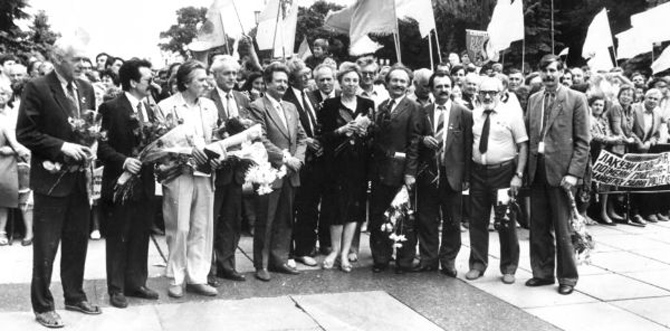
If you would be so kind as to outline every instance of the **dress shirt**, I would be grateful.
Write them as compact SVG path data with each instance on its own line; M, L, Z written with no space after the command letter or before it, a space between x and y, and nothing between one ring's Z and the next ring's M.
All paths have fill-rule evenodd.
M441 106L437 104L434 105L433 128L433 132L437 134L437 129L440 113L440 107L444 107L443 114L444 112L443 123L443 128L442 141L446 143L447 136L449 127L449 122L451 106L451 102L449 99L445 104Z
M644 123L644 130L645 136L650 136L652 132L651 132L653 128L653 110L651 111L647 111L646 108L643 113Z
M169 113L175 114L176 118L183 119L183 125L191 131L194 135L194 141L196 146L200 147L205 144L211 142L212 133L216 126L218 119L218 112L215 104L211 100L204 98L198 98L193 106L189 106L183 98L182 91L160 102L158 106L162 115L164 116Z
M277 112L278 116L281 120L288 132L288 125L284 109L281 105L281 103L268 94L266 94L267 97L271 103L275 111Z
M127 92L124 92L131 105L133 109L133 111L136 115L138 112L138 107L141 102L140 100L139 100L131 94ZM146 112L146 108L142 107L141 109L142 113L141 115L144 123L149 121L148 116Z
M231 118L239 116L238 111L238 107L239 107L236 102L236 100L232 92L232 90L228 92L226 92L221 89L217 86L216 88L219 95L222 101L222 103L224 107L229 118ZM229 105L232 105L234 108L235 109L229 109ZM228 96L230 97L230 101L229 102Z
M393 99L390 99L394 101L392 108L390 109L390 113L392 114L399 104L406 96L404 93L403 95L397 98ZM389 102L391 102L390 100Z
M522 111L519 107L512 107L511 105L500 102L496 108L489 114L490 122L490 126L487 152L483 154L480 153L479 148L481 135L486 116L483 107L477 107L473 112L473 139L472 158L477 164L486 165L493 165L508 161L516 157L517 151L517 144L528 141L528 137Z
M76 108L77 106L77 110L81 115L81 109L78 108L80 108L78 91L77 83L76 85L74 78L71 83L73 92L73 96L76 102L75 103ZM63 77L57 72L59 71L54 70L58 79L61 84L64 93L65 93L66 98L68 94L68 86L70 82L69 82Z
M373 85L372 91L368 92L360 88L358 94L361 96L370 99L374 102L376 108L385 100L389 99L389 95L387 91L383 86L379 85Z
M335 90L333 89L330 94L324 94L320 89L319 91L320 97L321 95L322 100L326 100L332 98L333 98L337 95L335 95Z

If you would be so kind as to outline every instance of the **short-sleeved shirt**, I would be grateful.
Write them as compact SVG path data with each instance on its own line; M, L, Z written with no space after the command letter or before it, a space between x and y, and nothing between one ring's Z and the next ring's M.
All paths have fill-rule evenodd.
M528 141L528 137L523 117L523 113L520 107L514 104L505 104L500 102L496 108L490 114L490 123L489 138L487 152L482 155L479 151L480 138L486 117L483 107L478 107L473 110L473 141L472 158L477 164L488 165L492 165L508 161L514 159L517 154L517 144Z

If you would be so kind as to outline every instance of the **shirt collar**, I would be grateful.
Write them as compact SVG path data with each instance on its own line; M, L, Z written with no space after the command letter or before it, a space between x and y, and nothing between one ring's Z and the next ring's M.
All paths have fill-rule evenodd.
M436 103L435 104L435 110L438 110L438 106L439 107L441 106L445 108L445 111L449 111L451 108L451 100L446 100L448 101L444 103L446 104L440 105Z
M271 96L272 95L265 93L267 94L265 94L268 99L275 108L282 105L281 104L281 103L277 100Z
M224 99L228 96L226 95L231 95L232 97L232 90L228 92L226 92L220 88L221 87L216 86L216 90L217 90L221 98Z
M65 91L67 87L70 82L64 77L60 74L59 74L57 70L54 70L59 81L64 88ZM73 79L72 84L73 90L77 90L77 86Z
M135 111L138 111L137 107L140 101L134 96L128 92L124 92L125 95L129 101L131 105Z
M325 99L333 98L334 96L334 90L329 94L324 94L320 89L319 92L322 98L322 100L327 100Z

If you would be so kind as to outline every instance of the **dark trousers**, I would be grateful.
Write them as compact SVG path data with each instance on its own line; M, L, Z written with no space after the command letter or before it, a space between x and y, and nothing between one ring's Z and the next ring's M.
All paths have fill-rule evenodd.
M462 191L456 191L451 188L446 177L446 171L444 167L440 173L439 186L437 181L433 183L433 178L419 178L417 188L418 192L417 203L417 233L422 266L429 267L438 267L438 261L445 267L454 267L455 260L460 250L461 244L460 222L462 217ZM440 240L439 226L442 222L441 245Z
M574 251L569 230L570 208L569 198L562 187L551 186L547 183L544 159L539 156L534 181L531 186L530 248L531 267L534 278L554 280L554 271L556 267L556 275L560 284L576 286L578 275Z
M371 216L368 228L370 232L370 247L374 265L384 266L388 265L392 257L393 249L393 242L389 237L389 233L381 231L381 227L384 222L384 212L389 208L391 203L401 186L394 187L383 184L377 181L373 181L372 187L371 204ZM402 247L397 249L396 260L396 266L403 268L411 268L415 253L416 241L415 226L411 220L407 219L402 222L402 232L408 240L402 243ZM413 200L413 194L409 197Z
M516 166L513 162L499 168L491 169L474 163L471 171L470 190L471 215L469 232L471 249L468 268L484 272L488 265L489 234L488 230L491 208L497 204L497 195L498 189L509 188ZM518 266L520 248L515 224L510 223L508 227L501 227L498 231L500 246L500 270L502 274L515 274Z
M314 254L316 248L317 234L320 247L331 247L330 241L328 223L321 221L324 219L320 215L319 207L324 191L324 182L325 178L323 161L318 160L302 168L300 173L301 181L301 185L297 190L295 200L295 222L293 232L293 237L294 245L293 255L297 257L304 256L310 256Z
M84 269L86 257L89 231L90 209L88 199L83 187L75 189L70 195L63 197L55 197L34 193L34 230L33 253L33 272L31 286L31 300L34 313L42 313L55 310L54 300L49 288L52 276L54 259L58 249L59 243L62 243L61 254L61 280L66 304L75 304L87 300L86 295L83 290Z
M210 272L211 276L223 274L230 274L236 270L235 257L235 253L239 243L241 231L242 191L242 186L235 183L229 183L228 185L216 186L214 194L214 237L212 261L212 266Z
M106 245L106 262L108 294L130 292L146 285L148 273L148 254L150 227L153 221L153 203L148 199L142 199L138 201L129 201L122 205L109 201L104 203L104 220L107 228Z
M290 181L285 176L282 187L274 190L269 194L258 196L258 217L255 226L253 245L254 265L256 269L265 269L271 266L279 266L287 262L291 239L294 194L295 188L291 186Z

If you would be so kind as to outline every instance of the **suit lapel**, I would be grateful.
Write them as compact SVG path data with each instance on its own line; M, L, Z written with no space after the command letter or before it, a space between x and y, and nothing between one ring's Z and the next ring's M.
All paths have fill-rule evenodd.
M288 139L289 137L289 133L286 127L283 123L283 122L279 117L279 115L277 111L274 107L271 101L266 97L265 96L263 100L267 111L271 119L275 124L275 125ZM288 120L287 123L288 125Z
M68 103L67 98L58 78L55 72L52 72L49 77L49 83L52 94L56 102L67 119L70 115L66 108Z
M454 139L453 135L453 131L451 128L455 127L460 121L460 116L461 114L459 110L453 102L450 108L449 121L447 125L443 130L447 130L447 135L445 143L445 148L444 146L445 151L448 150L451 144Z
M211 98L214 102L217 108L218 116L218 118L222 121L226 121L227 119L227 115L225 109L225 107L219 94L217 89L215 88L211 93Z
M435 104L431 103L424 108L424 113L427 117L430 124L429 131L431 135L435 134L434 129L435 124L434 121Z
M391 113L391 118L392 120L398 117L407 110L407 106L410 101L407 98L407 96L405 96Z
M553 106L550 116L547 122L547 129L545 132L549 130L555 120L562 111L563 109L563 104L565 101L567 94L567 92L564 87L560 87L557 92L556 99Z
M282 107L284 111L285 116L287 125L288 127L289 139L296 136L296 132L297 124L298 119L295 116L295 112L291 111L291 106L288 102L282 101Z
M535 136L538 142L541 138L541 123L542 125L541 113L543 110L542 105L543 107L542 99L543 101L543 92L539 92L539 93L535 95L535 98L531 98L532 103L529 108L529 112L528 116L530 116L530 120L531 134Z

